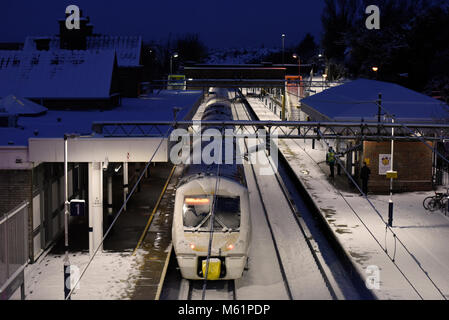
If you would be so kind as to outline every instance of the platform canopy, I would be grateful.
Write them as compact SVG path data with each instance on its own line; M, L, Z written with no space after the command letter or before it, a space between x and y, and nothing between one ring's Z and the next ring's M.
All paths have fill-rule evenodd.
M24 98L18 97L13 94L11 94L0 100L0 112L2 112L10 114L14 114L24 116L35 116L43 114L47 112L47 108L39 104L33 102Z
M366 121L377 121L378 111L378 107L377 103L380 93L382 98L382 117L388 110L388 113L394 115L396 119L408 122L433 122L440 120L449 118L449 107L440 101L393 83L383 82L364 79L357 79L329 89L302 100L301 104L304 111L311 116L312 120L361 121L362 119Z

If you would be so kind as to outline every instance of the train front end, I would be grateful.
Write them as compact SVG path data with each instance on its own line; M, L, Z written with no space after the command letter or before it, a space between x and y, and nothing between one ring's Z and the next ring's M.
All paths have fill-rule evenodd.
M246 187L240 183L223 177L219 181L219 187L214 195L217 178L213 176L208 176L192 180L177 188L175 203L175 212L172 230L173 242L178 263L183 278L195 280L204 279L206 275L207 261L211 236L212 240L207 276L208 280L227 280L236 279L241 277L247 262L250 237L250 220L248 191ZM212 221L212 208L215 208Z

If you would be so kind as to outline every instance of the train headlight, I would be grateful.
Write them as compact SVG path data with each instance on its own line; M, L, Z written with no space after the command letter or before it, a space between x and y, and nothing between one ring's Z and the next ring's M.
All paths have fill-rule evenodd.
M188 246L193 250L196 248L195 244L192 243Z
M228 244L226 248L229 250L230 250L234 249L235 245L233 244L229 244L229 246Z

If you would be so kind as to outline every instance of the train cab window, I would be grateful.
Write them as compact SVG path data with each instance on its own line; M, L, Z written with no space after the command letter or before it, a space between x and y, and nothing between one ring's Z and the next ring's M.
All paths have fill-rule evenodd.
M213 198L204 196L202 197L195 196L193 197L187 197L184 199L183 212L183 224L187 231L191 227L193 230L206 231L210 229L210 221L211 209ZM235 197L217 196L216 199L215 209L214 230L221 231L238 231L240 227L240 197Z
M224 229L235 230L240 227L240 197L231 197L217 196L216 202L215 213L215 218L214 229L217 230Z
M184 199L183 212L183 221L184 227L188 227L193 228L198 227L208 215L210 212L210 202L211 202L209 197L198 197L187 197Z

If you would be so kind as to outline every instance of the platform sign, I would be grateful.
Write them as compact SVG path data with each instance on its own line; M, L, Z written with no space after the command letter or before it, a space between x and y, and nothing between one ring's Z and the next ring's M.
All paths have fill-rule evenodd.
M80 217L85 215L85 200L84 200L75 199L70 201L70 216Z
M168 82L167 89L170 90L186 90L186 79L185 75L177 75L171 74L169 75L168 76Z
M398 177L398 172L396 171L388 171L386 174L387 178L390 179L397 179Z
M391 171L391 154L379 154L379 175L387 175L387 171Z

